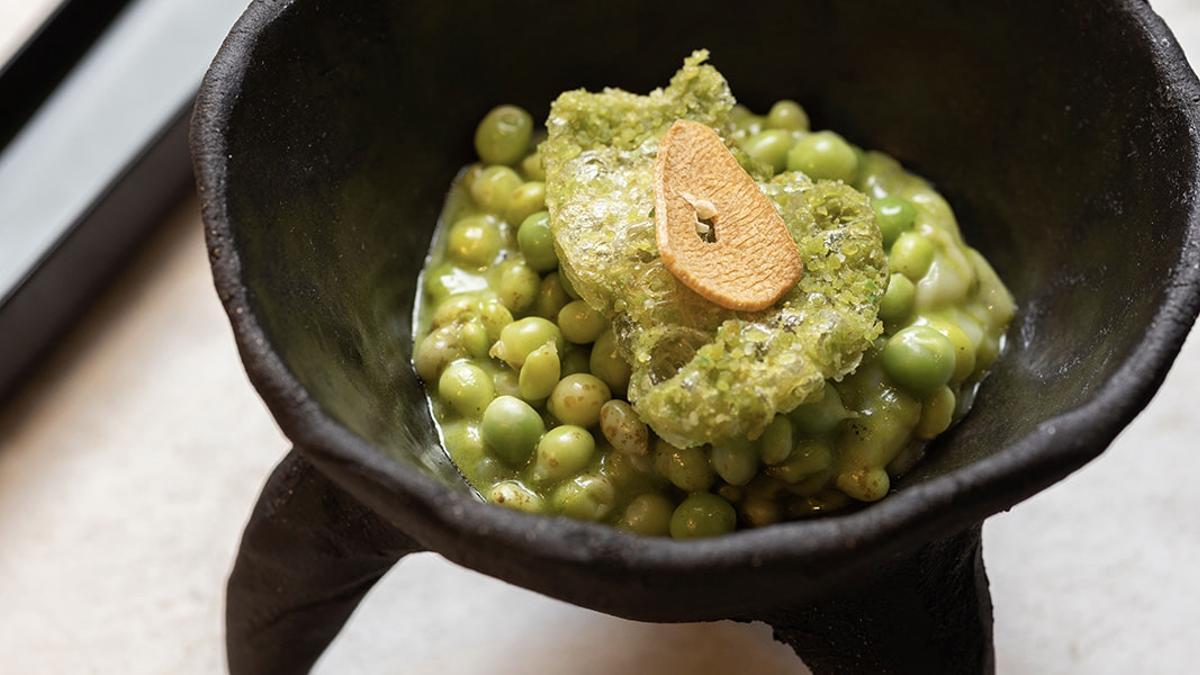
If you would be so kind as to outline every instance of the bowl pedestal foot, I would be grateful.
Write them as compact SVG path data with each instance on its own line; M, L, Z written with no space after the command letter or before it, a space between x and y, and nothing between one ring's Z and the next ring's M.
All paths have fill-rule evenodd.
M992 602L982 556L981 523L957 535L930 543L913 553L894 560L867 579L828 598L802 606L774 610L748 618L771 624L775 639L792 647L815 675L847 674L912 675L993 675L994 666Z
M375 582L405 555L423 550L418 544L340 488L294 450L275 469L264 488L246 528L227 588L226 617L226 648L230 675L307 673Z
M424 549L416 542L339 487L293 450L271 474L247 526L227 588L226 643L230 674L307 673L371 587L404 556ZM981 551L981 524L956 535L930 544L880 567L871 575L821 601L739 617L743 621L763 621L772 625L776 639L793 647L815 674L990 675L994 672L991 601Z

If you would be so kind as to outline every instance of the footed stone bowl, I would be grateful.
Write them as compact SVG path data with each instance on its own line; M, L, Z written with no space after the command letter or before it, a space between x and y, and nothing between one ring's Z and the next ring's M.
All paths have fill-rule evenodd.
M1155 394L1200 308L1200 229L1197 203L1200 87L1170 31L1142 0L1013 0L1003 3L920 0L766 0L751 7L677 0L494 4L390 0L256 0L233 29L210 69L196 105L192 142L214 277L250 377L295 448L271 477L250 520L228 589L228 658L234 674L305 672L373 583L403 555L421 549L526 588L614 615L647 621L764 620L819 673L992 673L991 607L979 544L982 520L1044 489L1099 455ZM640 538L605 526L516 513L479 502L441 450L411 359L410 320L418 276L448 184L471 158L473 125L494 104L513 101L542 116L557 92L613 85L643 92L666 80L687 53L706 46L742 101L759 110L782 97L800 99L820 127L834 127L865 147L884 149L935 182L954 206L968 240L991 259L1021 305L1002 355L969 417L942 438L885 500L855 511L693 542Z

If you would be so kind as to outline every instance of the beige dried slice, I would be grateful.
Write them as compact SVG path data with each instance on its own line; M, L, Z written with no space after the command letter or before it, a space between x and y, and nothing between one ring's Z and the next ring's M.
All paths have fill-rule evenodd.
M773 305L797 284L803 271L800 255L786 225L774 205L734 157L716 131L704 124L680 119L669 128L661 142L655 166L655 210L656 242L663 265L681 282L705 298L725 308L740 311L758 311Z

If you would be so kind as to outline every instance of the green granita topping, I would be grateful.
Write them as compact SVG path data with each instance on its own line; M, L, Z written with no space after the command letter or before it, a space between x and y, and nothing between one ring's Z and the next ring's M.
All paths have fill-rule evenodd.
M667 87L641 97L615 88L592 94L581 90L563 93L551 106L547 139L540 148L546 172L547 204L561 270L582 298L611 319L620 350L632 368L628 397L641 417L665 440L677 446L692 446L740 437L756 438L775 416L819 395L827 378L839 379L854 369L883 328L877 318L878 301L887 280L886 255L868 198L839 182L814 183L800 173L785 173L767 181L770 171L749 159L732 141L729 114L735 102L727 83L701 50L689 57ZM779 210L800 251L805 271L799 285L772 308L754 314L727 310L699 296L676 279L659 260L655 239L653 178L658 141L677 118L708 124L720 135Z

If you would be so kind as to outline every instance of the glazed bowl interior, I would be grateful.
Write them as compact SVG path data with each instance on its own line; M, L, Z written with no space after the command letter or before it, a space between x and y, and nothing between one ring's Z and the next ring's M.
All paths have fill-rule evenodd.
M450 2L285 2L278 18L256 38L223 129L227 170L222 187L249 305L272 350L324 414L377 449L381 460L426 474L454 492L468 489L443 454L411 361L411 318L418 277L448 184L473 159L472 134L478 119L496 103L517 103L544 120L550 100L566 89L612 85L643 93L665 82L691 50L706 47L740 101L760 111L780 97L804 103L818 128L834 128L862 147L885 150L933 181L954 206L966 239L988 257L1016 295L1020 310L1009 332L1008 346L968 418L937 442L924 462L897 484L896 500L925 483L1001 454L1044 451L1028 438L1054 432L1055 420L1097 399L1143 342L1178 281L1175 275L1190 235L1195 158L1186 114L1164 102L1163 74L1128 2L1015 2L999 13L985 3L886 0L872 3L768 0L738 13L702 8L691 2L613 0L603 3L479 3L468 10ZM987 508L1000 509L1045 486L1099 453L1150 395L1162 371L1129 388L1095 436L1063 438L1061 443L1085 445L997 488Z

